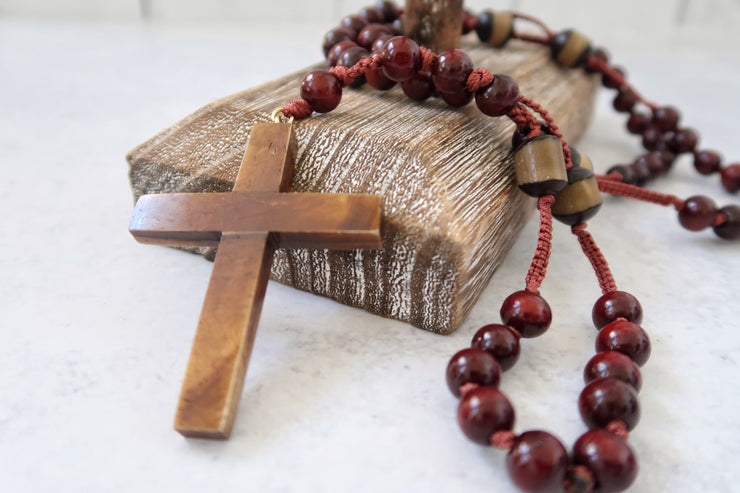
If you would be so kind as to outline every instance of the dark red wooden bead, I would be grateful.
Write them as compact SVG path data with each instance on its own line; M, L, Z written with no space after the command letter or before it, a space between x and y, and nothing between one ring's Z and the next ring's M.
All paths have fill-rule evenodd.
M635 481L638 471L638 465L633 452L625 440L606 430L600 429L595 429L587 432L580 437L573 446L572 464L585 466L594 476L595 484L594 493L615 493L624 491Z
M713 230L717 236L723 239L731 240L740 239L740 206L732 205L721 208L718 212L725 216L725 221L722 223L713 227Z
M602 74L602 83L605 87L613 89L617 89L621 85L621 81L606 74ZM623 77L625 76L625 72L623 68L619 67L614 67L614 70L618 73Z
M371 52L380 54L385 46L386 42L394 36L391 35L382 35L376 39L371 48Z
M631 385L617 378L606 377L594 381L588 384L580 394L578 402L579 410L584 423L591 428L605 428L610 422L618 420L624 423L628 430L634 429L640 418L640 409L636 391Z
M455 107L462 107L468 104L473 98L473 93L466 91L458 93L439 93L440 97L449 105Z
M668 143L670 150L678 154L690 152L693 152L698 142L698 134L694 131L690 129L679 129L674 133L672 138Z
M736 193L740 188L740 163L737 163L729 165L721 170L721 181L724 187L728 192L732 193Z
M327 71L321 70L317 70L311 72L304 77L301 87L301 97L309 103L314 111L321 113L326 113L336 108L341 100L342 92L342 87L340 81L334 75Z
M709 150L705 150L703 151L696 151L694 154L694 167L700 174L709 175L719 171L721 166L721 157L717 152Z
M609 59L609 56L605 49L601 48L593 48L590 53L589 59L594 59L601 60L608 63ZM585 68L585 72L592 74L598 72L592 65L592 64L587 61Z
M327 57L327 61L330 66L336 66L340 56L346 50L350 48L359 46L355 42L351 41L341 41L332 47L329 52Z
M569 463L568 452L559 439L547 432L535 430L525 432L515 438L514 443L507 455L506 463L509 476L520 490L530 493L547 493L559 491L562 483L567 473Z
M401 83L403 91L410 99L417 101L423 101L433 95L435 89L430 75L424 74L416 74L415 76Z
M366 49L371 50L375 41L380 37L384 35L392 35L392 29L382 24L370 24L363 28L357 36L357 44Z
M653 111L652 124L654 126L663 133L676 130L680 117L680 113L676 108L669 106L659 107Z
M650 151L657 150L660 146L660 142L662 141L663 135L658 129L652 126L650 126L644 130L642 134L642 144L645 149Z
M396 82L386 77L381 67L369 70L364 74L368 84L372 87L378 90L385 91L390 89L396 85Z
M616 351L624 354L628 356L639 366L643 366L649 358L651 351L651 344L647 334L638 324L623 320L617 320L607 325L600 330L597 336L595 346L597 352L612 351Z
M340 23L342 27L348 28L352 31L357 35L364 27L368 25L368 21L362 17L358 15L348 15L342 19Z
M343 51L340 55L337 61L337 66L350 67L354 66L362 57L368 57L370 54L367 50L358 46L351 47ZM350 84L350 87L357 88L362 86L366 80L365 75L358 77Z
M411 78L421 69L422 59L418 44L406 36L397 36L388 40L381 54L382 58L385 75L389 78L398 82L402 82Z
M351 30L345 27L337 27L327 32L324 38L322 47L325 56L328 56L329 50L338 43L344 41L355 41L355 33Z
M375 5L376 8L382 11L386 23L395 21L399 16L400 11L394 2L388 1L378 1Z
M512 327L518 331L524 338L531 338L536 337L546 332L550 325L552 320L552 314L549 304L540 295L527 291L523 290L514 293L507 297L502 306L500 312L501 318L504 324Z
M589 384L596 380L609 377L618 379L628 384L634 388L638 393L642 385L642 378L639 370L636 364L627 356L621 353L614 351L606 351L597 354L591 358L585 367L583 375L585 384Z
M519 92L519 87L516 81L508 75L500 74L495 74L493 82L485 87L481 87L475 94L476 104L482 113L492 117L502 116L508 113L515 107L518 102Z
M607 175L614 173L619 173L622 177L622 182L628 184L636 184L634 170L632 170L630 166L626 165L616 165L607 170Z
M645 184L653 177L649 167L645 161L635 160L630 166L633 172L634 181L637 186L641 186Z
M469 57L464 51L457 49L448 49L439 54L438 61L432 71L432 79L438 91L442 93L449 93L451 94L465 92L466 88L467 80L474 68L473 63Z
M693 231L699 231L707 228L713 225L717 212L716 204L709 198L705 196L693 196L685 200L684 204L678 212L679 221L684 228Z
M654 152L659 153L662 159L665 166L666 170L670 170L675 161L676 157L674 153L667 149L660 149Z
M502 371L506 371L512 368L518 360L520 355L520 344L519 340L521 336L513 329L507 326L499 324L489 324L479 329L475 334L470 345L473 347L487 352L493 356L499 364Z
M643 314L642 308L639 302L634 296L629 293L621 291L614 291L605 294L598 299L594 305L592 311L592 319L596 328L600 329L619 318L623 318L638 325L642 322Z
M456 397L460 397L460 387L469 383L473 383L483 386L489 386L496 387L500 384L501 372L500 368L494 357L486 351L475 348L468 348L460 351L453 356L448 364L446 372L446 379L449 389Z
M637 167L638 162L646 166L649 172L651 178L665 174L667 172L667 168L664 162L660 151L652 151L640 156L635 161Z
M391 24L392 32L393 30L393 35L402 35L404 32L404 28L403 15L400 15L398 19L394 20Z
M498 431L510 430L514 427L515 415L514 410L506 396L494 387L479 387L465 394L459 404L457 414L458 423L464 434L472 441L482 445L490 445L490 437Z
M358 16L366 20L368 24L379 23L383 23L386 21L384 12L380 9L375 7L365 7L358 12Z
M626 88L619 91L619 92L613 101L613 105L614 109L620 112L630 112L637 103L638 99L637 95L630 89Z
M643 133L648 127L651 121L649 116L643 113L633 112L627 122L627 127L628 131L632 134L639 135Z

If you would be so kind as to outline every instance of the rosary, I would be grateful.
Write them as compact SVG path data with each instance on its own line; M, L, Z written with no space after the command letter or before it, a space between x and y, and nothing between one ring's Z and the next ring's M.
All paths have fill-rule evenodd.
M717 206L708 196L694 196L686 199L641 188L648 181L666 174L679 155L692 153L696 170L703 175L720 174L723 187L730 193L740 191L740 164L723 165L718 152L698 149L698 133L680 126L680 112L671 106L660 106L644 98L627 80L624 71L610 65L606 51L592 47L588 39L574 30L555 33L539 20L520 13L486 11L477 16L464 12L462 34L475 31L481 42L500 49L512 38L550 47L553 62L564 68L578 68L600 76L603 85L616 91L613 109L628 114L627 131L640 136L646 152L629 165L615 165L604 175L595 175L589 158L567 144L548 111L520 93L515 79L475 67L463 50L449 49L437 55L402 34L401 10L390 2L379 2L377 6L343 18L340 26L325 34L323 49L331 69L311 71L303 80L300 99L286 104L273 115L299 119L310 116L312 112L328 113L340 104L343 86L358 87L366 83L381 92L400 84L404 93L415 102L438 96L453 107L463 107L474 99L479 111L491 117L507 116L516 125L512 146L517 185L524 193L537 198L540 224L536 250L522 290L505 298L500 311L502 324L485 325L474 334L471 347L454 354L447 367L446 378L451 393L460 399L457 416L461 431L473 442L507 450L506 466L511 479L522 491L615 492L626 490L635 480L639 466L626 439L641 417L637 395L643 382L638 368L646 363L651 353L650 339L641 326L642 308L634 295L618 290L608 264L586 228L586 221L596 215L602 203L601 192L676 208L680 225L693 232L711 228L720 239L740 240L740 205ZM577 402L581 416L589 430L576 440L570 455L559 439L546 431L513 432L515 412L507 397L497 389L503 372L513 367L520 355L520 338L535 338L548 331L552 317L549 305L538 293L549 263L553 218L569 225L594 269L603 295L594 304L592 317L597 333L595 348L597 353L584 367L585 385ZM514 22L529 22L540 29L540 35L518 32Z

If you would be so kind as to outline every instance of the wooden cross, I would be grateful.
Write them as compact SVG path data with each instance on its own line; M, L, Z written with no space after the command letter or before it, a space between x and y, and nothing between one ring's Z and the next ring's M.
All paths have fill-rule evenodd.
M379 196L288 192L292 178L297 147L291 123L261 123L254 126L233 190L229 193L185 193L144 195L137 201L129 230L140 243L180 246L217 246L218 250L192 348L175 419L175 430L188 437L227 439L231 432L261 311L274 251L278 248L328 248L332 249L381 248L381 206Z

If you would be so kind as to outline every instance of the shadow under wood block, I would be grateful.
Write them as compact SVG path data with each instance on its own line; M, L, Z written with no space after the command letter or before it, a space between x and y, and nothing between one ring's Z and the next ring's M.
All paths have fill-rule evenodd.
M450 333L462 323L534 208L534 201L516 188L509 146L514 126L507 118L489 118L478 111L474 103L457 110L434 98L420 104L407 99L399 87L383 93L367 87L357 90L346 88L340 106L330 113L295 122L299 150L292 190L298 192L359 193L381 195L384 218L383 250L373 251L277 250L272 268L272 279L387 317L398 319L437 333ZM136 197L148 193L185 192L224 192L232 189L253 123L268 120L272 110L299 97L299 87L306 70L211 103L128 153L131 184ZM597 84L580 70L560 70L549 60L549 50L513 42L504 50L465 46L476 66L513 76L520 83L521 93L536 100L551 112L568 139L575 142L585 130L591 115ZM212 259L214 251L199 248L198 252Z

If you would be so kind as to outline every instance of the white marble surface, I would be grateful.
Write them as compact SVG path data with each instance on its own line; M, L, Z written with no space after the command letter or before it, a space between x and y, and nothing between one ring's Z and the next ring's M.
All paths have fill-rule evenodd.
M502 451L480 448L464 439L455 424L456 402L444 387L443 372L449 356L466 345L478 326L498 320L498 307L505 296L520 287L533 247L536 224L531 222L464 325L452 337L437 336L274 283L270 284L234 434L229 442L187 441L171 430L173 411L210 268L205 260L176 250L138 245L125 230L132 207L124 155L129 149L206 102L317 61L322 26L195 29L154 26L45 23L0 19L0 164L2 168L0 286L0 474L5 492L143 491L384 492L514 491L504 472ZM740 352L740 245L716 241L710 233L691 234L679 228L672 210L620 200L609 200L590 228L610 260L620 286L640 297L646 312L644 325L653 339L653 356L643 372L642 421L630 439L642 467L633 492L738 492ZM554 326L546 336L526 343L519 365L505 376L502 387L516 405L519 430L545 427L571 444L584 429L575 407L583 366L593 352L594 329L589 324L590 309L599 292L589 267L566 228L557 227L552 266L542 292L556 312ZM702 130L706 144L740 160L737 117L729 112L740 110L738 36L735 32L696 33L645 42L624 38L620 49L618 32L611 35L613 51L645 93L681 106L689 123ZM582 148L604 167L638 153L637 143L621 130L622 120L602 104ZM719 190L716 179L697 176L683 160L670 179L656 187L682 195L711 194L722 204L740 201Z

